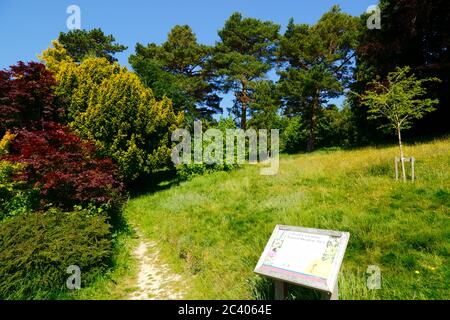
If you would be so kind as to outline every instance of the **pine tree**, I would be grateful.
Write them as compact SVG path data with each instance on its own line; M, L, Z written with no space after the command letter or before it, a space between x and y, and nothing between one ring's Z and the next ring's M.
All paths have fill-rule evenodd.
M280 83L287 113L295 115L297 114L309 120L309 134L307 150L310 151L314 150L315 146L319 115L322 109L322 105L330 99L341 95L351 79L351 67L357 43L358 25L358 19L342 12L338 6L334 6L329 12L325 13L315 25L295 24L293 19L290 20L288 27L280 44L279 57L284 67L280 72Z
M279 35L279 30L280 26L269 21L263 21L252 18L243 18L240 13L235 13L225 22L225 26L219 31L220 42L216 44L216 51L211 65L219 78L218 81L223 92L234 91L235 97L235 103L238 108L236 114L240 119L240 127L245 130L247 126L247 117L249 110L249 104L251 100L250 91L255 81L263 79L268 71L273 67L274 61L274 55Z

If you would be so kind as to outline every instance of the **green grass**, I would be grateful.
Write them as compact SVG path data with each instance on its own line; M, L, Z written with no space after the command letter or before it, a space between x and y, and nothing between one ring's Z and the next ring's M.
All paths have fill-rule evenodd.
M271 283L253 274L253 269L275 225L280 224L347 231L351 234L339 280L340 299L450 299L449 280L450 200L450 139L405 147L407 155L416 157L416 183L394 181L394 158L397 154L397 147L357 149L352 151L318 152L307 155L282 156L279 174L275 176L260 176L258 167L250 166L228 173L220 172L200 177L162 191L133 198L126 209L126 217L132 225L138 225L148 238L159 241L163 256L174 270L187 276L188 299L240 299L271 298ZM377 265L381 268L382 290L369 290L366 285L366 270L369 265ZM312 298L315 294L291 288L291 298Z

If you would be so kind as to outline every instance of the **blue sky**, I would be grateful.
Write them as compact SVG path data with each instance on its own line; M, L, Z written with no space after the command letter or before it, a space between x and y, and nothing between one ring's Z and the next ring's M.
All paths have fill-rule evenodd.
M164 41L171 28L177 24L189 24L196 34L199 42L212 45L218 40L217 31L223 26L224 22L233 12L238 11L246 16L273 21L281 25L283 31L290 17L301 23L313 23L334 4L340 5L343 11L358 16L371 5L377 4L378 0L274 0L270 1L262 0L140 0L115 1L97 0L42 0L38 1L12 0L0 0L0 32L2 43L0 54L0 69L6 68L20 60L25 61L36 60L36 55L49 46L51 40L56 39L60 31L67 31L66 21L69 16L66 12L67 7L73 4L81 7L81 25L82 29L102 28L105 33L114 35L118 42L128 46L128 50L116 56L121 64L128 65L128 56L133 53L136 42L147 44L151 42L160 43ZM223 103L225 107L230 105L231 97L227 96Z

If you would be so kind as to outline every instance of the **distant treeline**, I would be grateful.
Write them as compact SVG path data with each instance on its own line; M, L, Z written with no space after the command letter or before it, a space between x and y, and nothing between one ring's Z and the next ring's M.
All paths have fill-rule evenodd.
M184 111L185 126L191 127L195 118L214 124L215 115L222 113L220 103L222 94L232 92L235 97L233 106L229 112L240 128L281 128L286 151L314 150L319 147L345 147L386 141L390 136L377 129L382 123L367 120L367 108L362 106L357 94L362 94L370 87L369 82L377 78L385 79L388 73L396 68L408 65L419 78L436 77L443 81L429 89L430 97L439 99L441 103L436 112L430 114L420 121L410 135L437 135L448 133L449 127L445 123L449 116L449 87L450 67L448 46L450 42L448 28L450 9L449 1L435 0L420 1L416 0L380 0L381 29L369 29L366 23L373 13L365 13L357 18L344 13L335 5L312 26L290 19L285 34L280 34L280 25L267 21L244 17L239 13L232 14L218 33L219 40L213 47L198 43L195 35L189 25L175 26L164 43L136 44L135 53L128 59L134 71L153 92L156 99L171 98L175 111ZM99 28L90 31L78 30L60 34L59 41L76 61L81 61L87 54L115 61L114 54L127 48L116 43L113 36L105 36ZM338 97L346 97L344 105L339 108L329 102ZM275 70L279 80L269 79L268 73Z

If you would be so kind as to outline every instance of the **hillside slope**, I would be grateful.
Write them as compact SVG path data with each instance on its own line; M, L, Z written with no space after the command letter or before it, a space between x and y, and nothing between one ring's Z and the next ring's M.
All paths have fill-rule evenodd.
M319 152L307 155L283 156L280 163L280 173L276 176L261 176L257 167L248 166L230 173L221 172L199 177L164 191L131 200L126 211L127 217L132 224L138 226L149 240L157 241L162 255L173 269L185 275L189 282L186 298L201 299L247 299L271 297L271 284L255 275L252 271L275 225L280 224L347 231L351 234L339 280L340 299L445 299L450 297L448 282L449 277L450 211L450 139L406 147L406 154L416 158L416 183L401 183L394 180L393 159L397 154L397 148L367 148L353 151ZM381 268L382 286L380 290L367 290L365 273L369 264ZM291 287L291 298L313 298L310 292L302 292Z

